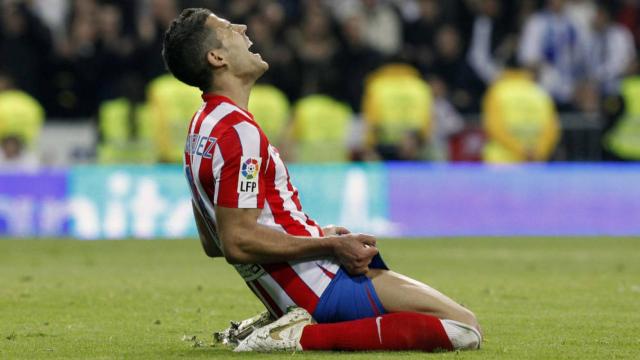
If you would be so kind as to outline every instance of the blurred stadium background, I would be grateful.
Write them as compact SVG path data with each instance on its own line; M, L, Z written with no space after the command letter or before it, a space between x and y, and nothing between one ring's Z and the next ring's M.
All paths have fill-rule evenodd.
M138 0L0 0L0 321L0 358L193 358L230 356L226 347L209 347L211 332L264 309L225 262L206 258L197 241L189 194L180 164L188 121L200 102L199 93L167 76L160 54L164 29L183 7L201 6L248 26L248 34L271 68L252 92L249 107L286 160L306 211L321 224L333 223L381 236L378 245L391 267L437 288L475 310L486 333L483 351L453 354L456 358L589 359L638 358L640 271L640 164L640 85L637 53L640 42L640 2L633 0L601 1L577 0ZM393 358L394 354L339 354L348 359ZM190 239L186 241L108 241L131 239ZM296 354L325 359L336 354ZM422 354L403 354L399 358L422 358Z
M307 211L323 223L338 223L384 236L525 235L640 235L640 168L632 162L640 158L640 82L636 56L640 39L640 5L635 1L547 0L543 1L439 0L266 0L143 0L138 1L2 0L0 44L0 230L2 237L74 237L91 239L138 237L187 237L196 235L189 208L189 196L180 168L186 123L200 102L198 91L178 83L166 72L160 55L163 31L183 7L202 6L249 27L248 34L271 67L252 94L250 108L290 165Z

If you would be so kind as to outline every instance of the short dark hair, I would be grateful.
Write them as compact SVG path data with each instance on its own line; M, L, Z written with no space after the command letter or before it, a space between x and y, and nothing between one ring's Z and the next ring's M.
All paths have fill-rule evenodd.
M209 91L212 75L212 69L207 60L207 52L213 48L220 46L214 30L207 27L205 23L209 16L213 14L210 10L202 8L189 8L182 11L179 17L173 20L170 26L164 35L162 55L167 69L179 80L189 85L197 87L204 91Z

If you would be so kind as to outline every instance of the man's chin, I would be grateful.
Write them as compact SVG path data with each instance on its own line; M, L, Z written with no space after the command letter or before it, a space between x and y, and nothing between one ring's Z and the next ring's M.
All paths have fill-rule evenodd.
M258 67L257 76L259 77L263 75L269 68L269 64L265 61L261 59L259 62Z
M266 61L262 60L261 59L261 64L263 69L263 73L265 72L269 69L269 65Z

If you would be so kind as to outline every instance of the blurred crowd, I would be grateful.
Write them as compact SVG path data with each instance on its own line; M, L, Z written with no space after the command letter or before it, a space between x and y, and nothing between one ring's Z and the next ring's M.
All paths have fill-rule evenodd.
M584 0L263 0L2 0L0 34L0 89L18 88L33 96L43 107L47 118L68 119L96 118L101 103L123 97L135 102L145 102L148 83L166 73L160 54L164 30L184 7L205 7L232 21L247 24L254 47L270 65L270 70L260 81L280 89L291 103L312 94L327 94L349 106L355 114L363 112L366 78L383 64L400 63L412 66L427 83L434 100L433 111L440 129L449 135L460 129L463 115L481 113L483 97L506 69L515 68L530 70L539 85L548 93L559 111L595 113L602 111L608 99L620 96L621 80L637 72L636 54L640 40L640 2L632 0L598 1Z

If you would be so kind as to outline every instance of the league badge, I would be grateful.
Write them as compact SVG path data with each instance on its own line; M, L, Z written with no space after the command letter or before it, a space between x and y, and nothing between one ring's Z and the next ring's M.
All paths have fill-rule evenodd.
M258 182L261 164L261 158L253 157L244 157L244 155L241 159L241 164L239 172L238 183L238 193L245 193L258 194L259 190Z

